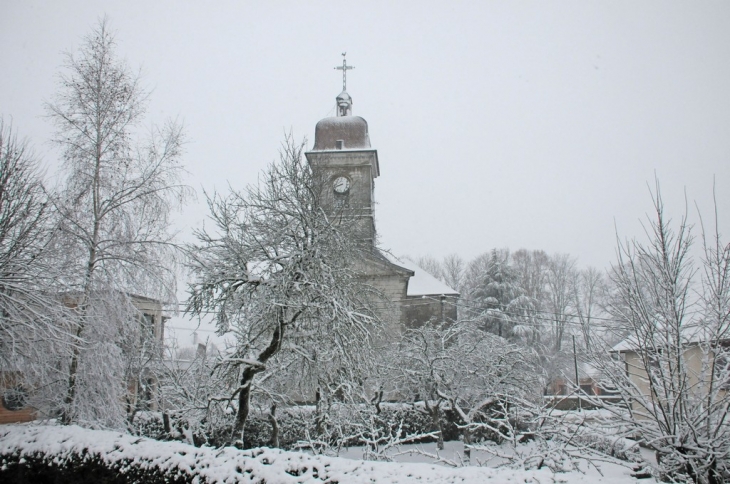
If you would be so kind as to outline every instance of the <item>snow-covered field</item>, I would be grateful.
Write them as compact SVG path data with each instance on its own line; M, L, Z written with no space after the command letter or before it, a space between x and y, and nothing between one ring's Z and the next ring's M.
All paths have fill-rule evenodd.
M350 448L340 457L313 456L303 453L264 448L242 451L232 448L198 448L179 442L162 442L111 431L89 430L74 426L8 425L0 427L0 455L14 454L20 448L22 455L40 454L53 455L56 462L62 462L71 455L84 453L97 454L108 464L137 465L143 467L156 467L176 473L199 476L200 482L219 483L244 483L265 482L269 484L310 483L417 483L421 484L454 483L577 483L581 482L602 483L628 483L637 481L629 476L629 470L617 464L601 464L602 475L594 469L587 469L585 474L578 472L554 474L547 469L531 470L494 469L487 467L451 467L430 463L424 453L435 453L435 444L401 448L411 452L396 457L397 462L375 462L358 460L362 455L362 449ZM458 459L462 444L452 441L440 455L445 459Z

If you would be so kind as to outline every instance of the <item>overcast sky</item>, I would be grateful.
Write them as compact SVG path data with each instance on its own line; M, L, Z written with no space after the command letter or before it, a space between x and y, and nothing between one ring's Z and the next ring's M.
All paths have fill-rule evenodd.
M709 217L714 176L723 231L730 230L730 2L613 1L529 2L225 1L54 1L0 0L0 114L12 118L16 131L29 138L51 174L59 155L47 142L52 132L41 105L53 96L64 51L74 52L101 16L107 15L118 42L118 52L135 68L141 68L143 84L152 90L148 119L154 123L176 116L184 121L189 141L185 158L192 184L198 191L245 187L274 159L286 130L312 144L316 121L334 114L335 96L341 91L341 52L356 69L348 73L348 91L354 99L353 113L368 120L372 146L378 150L381 175L376 181L376 221L382 245L396 254L443 256L455 252L469 259L494 247L539 249L575 255L580 266L608 267L615 255L616 233L623 238L643 235L639 221L652 206L647 186L658 176L669 212L678 219L689 199L692 220L696 218L695 201ZM205 216L203 195L182 214L181 227L199 226Z

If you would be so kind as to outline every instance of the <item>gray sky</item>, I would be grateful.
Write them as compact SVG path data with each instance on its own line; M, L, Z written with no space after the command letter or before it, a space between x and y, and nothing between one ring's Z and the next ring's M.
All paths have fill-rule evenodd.
M730 2L614 1L517 2L237 1L58 1L0 0L0 115L12 116L16 130L34 143L37 152L52 171L59 156L47 142L53 129L43 117L42 101L52 98L63 51L76 52L82 39L105 13L117 35L118 51L134 68L141 66L144 84L152 90L148 119L158 123L171 116L184 120L189 141L186 157L191 183L198 191L246 186L275 158L285 130L308 139L311 148L315 122L334 113L334 99L341 89L340 52L348 51L348 91L354 99L354 113L368 120L372 145L378 150L382 176L376 180L376 217L382 245L397 254L442 256L454 252L468 259L497 246L571 253L581 266L607 267L615 255L616 229L622 238L642 234L639 220L651 207L647 186L658 176L669 212L678 218L684 209L685 190L694 220L694 200L709 217L714 176L723 231L730 231ZM182 214L181 225L198 226L205 216L203 195Z

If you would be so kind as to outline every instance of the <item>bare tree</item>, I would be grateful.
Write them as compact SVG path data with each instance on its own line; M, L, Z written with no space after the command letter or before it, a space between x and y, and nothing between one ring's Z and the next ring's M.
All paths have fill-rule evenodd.
M464 281L466 270L466 265L463 259L457 254L450 254L440 261L430 255L422 256L414 259L409 257L423 270L446 284L453 289L460 291Z
M605 331L601 331L596 322L596 317L600 318L604 314L603 309L606 299L606 291L607 291L604 273L592 267L586 269L575 273L575 280L573 284L575 315L580 326L580 330L583 338L583 345L586 351L592 351L592 341L596 336L596 332L601 336L605 337Z
M560 352L567 327L574 314L573 284L575 280L575 260L567 254L556 254L549 259L547 274L547 308L550 313L553 348L554 352Z
M103 348L106 355L120 355L119 351L110 351L91 339L101 325L127 323L127 334L133 340L140 338L131 334L137 322L126 295L135 293L167 300L174 299L174 240L169 231L169 216L173 207L187 196L190 190L181 184L183 169L180 163L183 135L181 126L171 121L162 128L151 127L146 141L138 143L133 139L144 115L147 94L140 86L138 76L115 54L115 42L106 20L102 20L86 38L78 54L67 54L58 92L54 101L46 105L49 116L58 129L55 141L63 150L65 182L52 200L60 220L55 244L60 256L57 263L63 268L68 304L76 309L75 337L85 343L75 346L68 364L67 384L63 392L62 421L66 423L83 418L75 413L79 378L83 365L92 364L92 353ZM122 388L127 384L119 378L108 383ZM110 301L117 301L116 309L110 309Z
M463 287L466 268L466 265L463 259L457 254L451 254L444 257L442 264L442 280L450 287L458 291L461 291Z
M473 295L483 280L485 274L488 270L490 266L491 252L486 252L479 255L469 262L465 271L463 284L464 286L462 297L469 300L473 300Z
M233 333L237 342L236 349L219 363L218 371L235 375L238 382L231 395L238 405L233 431L233 438L241 438L248 413L255 376L265 371L271 360L282 351L297 357L302 368L308 368L315 379L329 375L347 373L360 366L372 364L369 347L378 330L377 319L368 306L377 294L365 285L358 269L367 249L353 236L355 218L340 214L328 215L321 202L322 181L315 178L302 156L303 145L296 145L289 136L282 148L279 161L270 166L258 183L241 192L232 191L227 197L213 195L208 201L216 232L201 231L197 233L199 244L192 247L195 281L191 284L188 311L193 314L216 313L219 333ZM319 389L309 387L306 397L311 398Z
M159 400L163 415L164 431L175 435L182 433L191 444L212 440L219 437L218 433L226 426L230 409L225 393L228 383L220 380L213 369L219 356L217 348L212 345L201 345L196 348L185 348L181 351L174 345L166 348L166 357L158 370L159 378Z
M437 259L430 255L426 255L412 259L419 267L429 274L438 279L442 280L443 273L443 269L441 263Z
M533 300L537 309L542 309L546 298L546 288L548 267L550 263L550 258L543 250L535 250L529 251L525 249L521 249L512 253L512 263L514 271L517 275L518 283L524 291L526 296Z
M620 407L607 406L630 434L639 437L642 444L656 451L660 474L667 479L719 484L730 470L730 427L727 420L730 403L728 361L730 342L730 246L722 243L718 233L712 238L704 238L704 256L699 272L691 256L693 237L685 216L674 225L666 216L658 184L653 196L654 212L647 225L648 244L633 240L619 245L618 260L610 275L616 288L608 309L615 318L623 322L627 338L612 350L617 358L597 358L594 364L600 368L608 385L615 387L624 404Z
M523 335L523 342L534 348L541 348L544 340L546 340L543 329L545 319L547 292L547 271L550 259L548 255L542 250L531 250L521 249L512 253L512 261L513 269L517 276L518 285L523 289L525 300L524 307L517 330Z
M29 377L32 370L31 363L39 361L41 355L53 345L58 352L66 348L67 334L59 323L63 309L56 298L48 293L53 285L52 273L47 264L47 246L53 232L51 214L37 164L26 142L18 139L11 126L0 120L0 374L15 379ZM14 381L7 384L20 384L20 381Z
M500 428L504 415L499 410L506 406L520 406L520 402L541 397L539 390L542 386L541 375L537 367L535 353L519 347L498 336L485 331L473 322L462 321L455 323L429 323L417 328L410 329L405 333L399 346L395 381L401 381L401 391L408 389L423 400L425 410L431 418L433 432L438 433L438 448L443 450L443 439L440 421L443 405L447 404L460 417L465 447L465 462L470 461L473 431L491 427Z

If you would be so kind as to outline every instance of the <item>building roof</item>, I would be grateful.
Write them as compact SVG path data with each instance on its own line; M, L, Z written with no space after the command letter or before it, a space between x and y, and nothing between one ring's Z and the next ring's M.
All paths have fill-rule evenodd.
M714 340L716 337L706 328L700 325L693 324L682 327L680 331L683 345L697 344ZM637 340L635 336L631 335L611 348L611 352L622 352L631 351L635 352L641 350L641 343ZM721 337L719 341L724 342L730 341L730 338L725 337Z
M368 130L368 124L362 117L356 116L339 116L324 118L318 122L315 129L315 142L312 151L356 150L371 149ZM338 141L342 141L341 146L338 146Z
M398 266L412 271L415 274L408 280L407 296L411 297L422 296L459 296L459 293L427 272L412 261L404 258L400 259L390 254L384 253L385 257L392 263Z

